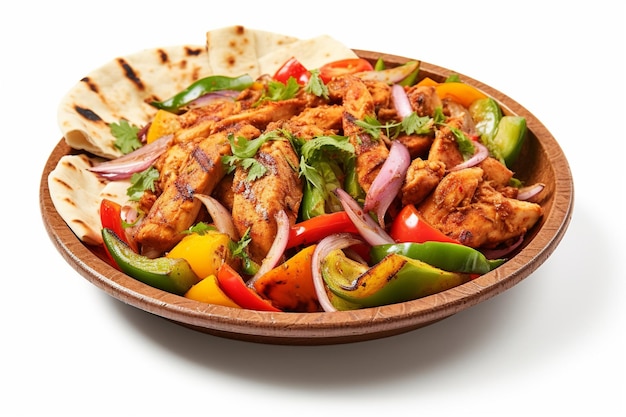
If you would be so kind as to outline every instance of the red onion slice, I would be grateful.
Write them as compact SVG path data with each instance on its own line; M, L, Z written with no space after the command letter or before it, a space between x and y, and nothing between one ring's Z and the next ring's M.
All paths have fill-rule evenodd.
M321 267L323 260L334 250L347 248L353 245L363 243L361 240L349 233L338 233L324 238L317 244L312 257L312 274L315 291L320 305L325 312L332 312L337 311L328 297L325 283L322 276Z
M224 100L222 99L230 100L234 100L241 92L234 90L222 90L203 95L189 103L188 106L189 109L197 108L205 106L217 100Z
M397 113L399 117L403 119L411 114L413 110L404 87L398 84L394 84L391 91L393 103Z
M450 172L457 171L463 169L472 167L477 165L484 160L489 156L489 151L487 147L481 143L477 141L472 141L475 148L475 154L467 160L449 169Z
M286 248L289 237L290 225L288 216L284 210L281 210L275 214L275 218L277 226L277 233L274 241L257 272L247 283L248 287L252 288L256 280L276 266L283 255Z
M359 203L355 200L344 190L340 188L334 190L344 209L365 241L373 246L383 244L394 243L394 241L381 226L360 207Z
M239 241L239 236L234 224L232 217L231 212L217 200L209 195L199 194L194 194L194 197L201 201L207 209L218 231L226 234L235 242Z
M538 183L533 185L521 188L518 193L517 198L518 200L529 201L533 199L537 195L545 188L545 184L541 183Z
M379 224L382 228L386 227L384 218L387 210L400 191L408 169L411 162L411 158L407 147L399 141L393 141L391 145L389 155L372 184L366 195L363 210L366 212L375 211L378 219Z
M491 260L494 259L499 259L504 258L518 248L523 243L524 239L524 235L521 235L517 241L508 246L503 248L493 249L482 249L481 251L486 258Z
M156 160L160 156L168 149L170 141L174 138L172 134L161 137L149 144L143 146L134 151L115 159L101 163L90 168L89 171L96 173L101 176L110 180L118 180L130 178L135 173L143 171L152 165Z

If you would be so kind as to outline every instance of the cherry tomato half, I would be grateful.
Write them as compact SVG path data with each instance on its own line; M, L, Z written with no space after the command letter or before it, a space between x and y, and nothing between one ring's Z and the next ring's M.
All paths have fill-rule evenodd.
M370 62L362 58L354 58L350 59L347 59L330 62L319 68L321 80L326 83L334 78L344 75L367 71L373 71L374 68Z
M299 84L304 85L309 81L311 74L295 57L291 57L280 67L274 75L273 79L282 83L286 84L290 77L294 77Z

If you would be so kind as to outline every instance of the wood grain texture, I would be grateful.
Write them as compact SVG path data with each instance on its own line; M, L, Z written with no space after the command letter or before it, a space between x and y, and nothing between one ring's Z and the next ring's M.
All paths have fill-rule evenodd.
M47 183L47 177L62 156L74 152L62 139L50 155L42 174L40 186L40 209L47 232L58 251L79 274L114 298L137 308L192 329L216 336L261 343L300 345L315 345L348 343L391 336L424 327L484 301L512 287L535 271L553 252L563 237L571 220L574 195L572 175L566 158L558 143L540 121L521 105L497 90L457 72L422 62L419 77L429 77L442 82L449 74L458 74L463 81L476 87L499 102L506 114L516 114L526 118L529 133L516 166L512 167L518 178L529 183L541 182L546 185L543 219L530 232L523 245L511 259L497 269L461 286L424 298L399 304L353 311L328 313L275 313L244 310L200 303L150 287L124 274L108 264L100 248L90 247L80 242L53 207ZM373 62L382 56L389 67L407 62L409 58L367 51L356 50L359 55Z

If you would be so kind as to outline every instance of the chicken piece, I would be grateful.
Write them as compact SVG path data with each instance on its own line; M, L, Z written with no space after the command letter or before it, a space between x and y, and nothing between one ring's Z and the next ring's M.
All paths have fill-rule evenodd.
M349 137L350 143L355 147L357 179L363 190L367 192L389 154L389 151L385 143L385 138L381 131L380 138L374 138L357 125L356 121L364 121L368 117L375 118L374 101L364 82L355 76L343 76L329 82L329 91L342 96L344 109L343 120L343 127L344 135Z
M276 101L267 101L257 107L246 109L225 118L217 122L211 132L213 133L227 128L232 125L244 122L264 131L269 123L290 118L295 115L300 113L306 106L306 99L295 99Z
M231 153L230 144L228 140L229 134L251 138L256 137L260 134L259 130L250 125L240 124L212 135L203 140L199 141L189 154L178 175L167 187L154 203L150 210L135 232L134 238L142 247L142 251L153 254L168 251L183 237L182 232L190 227L194 222L201 208L201 202L193 197L195 193L210 194L219 181L225 176L225 169L220 158Z
M407 171L404 183L401 189L401 198L403 206L411 204L417 205L423 201L436 187L445 174L445 166L442 162L434 161L425 161L420 158L416 158L411 163Z
M427 156L432 145L434 139L434 135L428 134L421 135L415 134L408 135L404 134L400 134L395 140L400 142L406 146L412 159L420 157L427 157Z
M235 102L231 100L219 100L202 107L190 110L177 117L180 124L180 129L175 132L173 142L166 152L158 158L154 165L160 174L158 179L155 183L155 197L158 197L176 178L181 168L198 141L207 137L209 133L215 126L216 122L230 115L239 110L239 105ZM142 202L142 207L146 212L152 206Z
M458 127L469 136L474 136L478 135L474 121L469 110L462 105L454 101L447 99L442 100L444 114L452 118L458 118L460 122Z
M338 105L323 105L316 107L309 107L305 109L300 113L287 120L275 122L268 125L267 130L284 129L297 137L305 140L309 140L319 136L333 135L337 135L342 127L343 108Z
M416 85L411 87L407 91L407 95L413 109L419 117L428 116L433 117L437 108L444 108L441 100L437 94L434 86L420 86Z
M302 183L298 174L299 166L298 157L288 141L272 140L263 144L255 156L256 160L268 169L264 176L251 181L247 179L248 172L240 167L236 167L233 183L233 207L232 211L233 221L238 232L242 237L249 227L251 241L248 247L250 251L251 258L257 262L262 262L273 243L277 232L275 216L280 210L285 210L291 225L295 224L302 198Z
M437 187L417 208L426 221L447 235L458 240L465 245L475 248L490 248L521 236L534 226L541 217L543 213L541 206L535 203L508 198L493 188L484 177L484 172L479 166L448 173L441 181Z
M435 131L435 137L429 152L428 159L432 161L439 161L444 163L447 170L463 162L464 158L459 149L456 138L450 127L456 128L460 128L463 122L461 118L452 118L447 120L446 125L438 127Z

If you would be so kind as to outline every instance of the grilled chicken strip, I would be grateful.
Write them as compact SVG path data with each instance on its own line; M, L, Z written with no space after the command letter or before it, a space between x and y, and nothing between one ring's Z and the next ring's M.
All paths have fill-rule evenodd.
M407 90L407 95L413 109L419 117L428 116L432 117L435 113L435 110L439 107L443 107L442 101L437 94L434 86L416 86L418 85L411 87Z
M404 183L401 189L401 198L403 206L410 204L417 205L423 201L425 197L433 191L445 174L445 166L442 162L436 161L425 161L420 158L416 158L411 163L407 171Z
M463 123L463 118L449 118L444 126L438 127L435 132L435 138L432 144L427 158L431 161L438 161L445 164L446 169L449 169L463 162L464 158L459 149L456 138L449 126L460 129Z
M309 140L319 136L332 135L338 135L342 127L343 107L338 105L319 105L321 106L307 108L300 113L287 120L281 121L268 125L267 130L283 129L289 132L295 136L304 140Z
M358 182L365 192L367 192L389 154L384 137L374 138L357 125L356 121L364 121L368 117L376 117L374 101L365 83L357 77L351 76L343 76L335 79L327 84L331 95L342 95L344 108L343 119L343 127L344 135L348 137L355 149L356 159L356 170Z
M135 240L142 246L142 250L146 253L161 253L169 250L183 238L182 232L190 227L194 222L201 208L201 202L194 198L194 193L210 194L217 184L225 176L225 169L221 161L222 156L230 154L231 150L228 138L229 134L245 137L249 139L259 136L261 132L254 127L246 124L239 124L214 134L198 142L189 155L178 175L167 187L157 199L135 233Z
M233 181L233 189L234 195L232 213L234 223L237 230L242 237L249 227L251 240L249 247L251 258L257 262L262 262L273 243L276 236L277 230L275 216L281 209L286 212L290 222L293 226L297 218L302 198L302 184L299 175L299 160L291 145L288 141L272 140L263 144L255 156L256 160L267 168L266 174L252 181L247 179L248 172L241 167L237 167Z
M485 181L484 172L480 167L473 167L449 173L441 181L435 190L419 205L418 209L426 221L447 235L456 239L468 246L476 248L485 247L494 247L500 244L516 238L527 232L539 220L543 213L540 205L507 197L493 188L489 181Z

